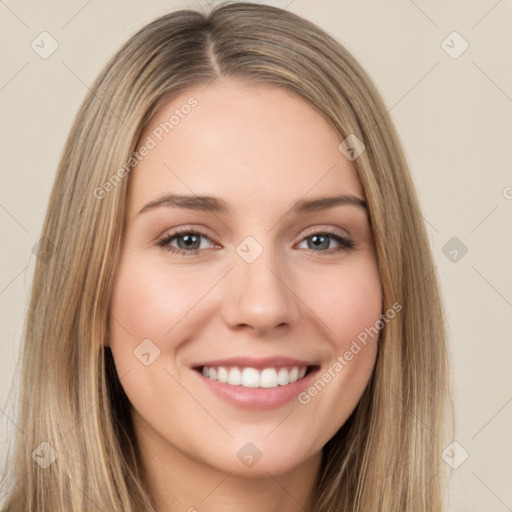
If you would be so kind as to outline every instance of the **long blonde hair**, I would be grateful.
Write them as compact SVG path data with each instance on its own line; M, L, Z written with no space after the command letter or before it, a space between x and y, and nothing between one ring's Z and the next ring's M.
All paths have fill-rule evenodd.
M129 178L120 180L100 199L97 192L132 156L144 127L157 109L177 93L197 84L207 85L220 75L280 86L297 94L326 115L343 140L352 134L365 143L365 151L353 162L364 189L374 238L383 293L383 312L399 302L402 311L382 329L375 371L354 413L324 448L314 512L385 511L422 512L443 510L444 474L441 453L453 430L446 339L438 282L419 204L398 138L384 104L368 75L342 45L311 23L287 11L261 4L235 3L218 6L208 14L187 10L172 12L153 21L131 37L102 70L80 108L63 151L43 227L40 253L36 265L24 336L17 439L3 484L8 512L34 511L77 512L96 509L114 511L154 510L141 473L126 399L105 342L109 332L110 302L122 245ZM34 461L38 450L59 458L45 469Z

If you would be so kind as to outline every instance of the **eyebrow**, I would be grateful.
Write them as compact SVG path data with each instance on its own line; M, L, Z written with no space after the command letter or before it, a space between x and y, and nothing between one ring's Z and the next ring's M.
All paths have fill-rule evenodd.
M227 214L231 211L229 205L222 199L210 196L187 195L167 194L144 205L138 214L142 214L160 207L165 207L182 208L218 214ZM300 199L292 206L291 211L297 214L309 213L326 209L341 205L350 205L358 207L362 209L367 213L367 203L362 199L350 194L342 194L344 195L331 196L308 199Z

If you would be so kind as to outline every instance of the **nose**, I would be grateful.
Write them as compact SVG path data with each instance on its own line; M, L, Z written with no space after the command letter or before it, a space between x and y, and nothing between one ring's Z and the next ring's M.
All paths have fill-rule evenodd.
M223 300L223 317L226 324L233 329L250 329L258 336L266 335L274 329L279 329L283 330L297 324L300 317L300 300L294 290L293 281L289 272L285 272L284 263L276 261L269 250L265 250L255 261L249 263L235 253L235 267L230 273L225 284L225 300Z

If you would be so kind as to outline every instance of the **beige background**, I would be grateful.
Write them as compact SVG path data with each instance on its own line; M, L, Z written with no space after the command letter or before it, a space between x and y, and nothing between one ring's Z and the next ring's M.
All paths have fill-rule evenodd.
M317 23L347 46L373 77L397 124L420 196L442 286L449 321L454 388L457 408L456 459L466 450L470 457L451 474L449 511L503 512L512 509L512 376L512 278L510 270L512 234L512 73L509 59L512 54L512 3L504 0L458 1L395 0L335 1L278 0L271 3L297 13ZM2 231L2 256L0 271L1 338L0 351L0 463L5 457L9 432L14 429L15 415L8 394L15 371L23 320L34 263L33 247L37 243L59 156L78 106L106 60L134 31L156 17L181 6L207 6L204 1L54 1L46 2L6 0L0 3L2 62L0 73L2 186L0 190L0 220ZM51 56L44 60L30 46L43 30L49 32L60 46ZM469 251L454 262L452 248L443 246L455 236ZM458 52L464 42L450 33L457 30L470 47L455 60L444 51Z

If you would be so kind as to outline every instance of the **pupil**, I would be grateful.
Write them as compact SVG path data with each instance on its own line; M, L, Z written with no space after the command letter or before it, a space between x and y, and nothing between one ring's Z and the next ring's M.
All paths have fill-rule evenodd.
M193 244L197 244L198 242L198 236L196 235L182 235L182 236L178 238L178 245L184 245L185 248L191 248L192 243ZM184 239L184 244L179 244L180 239ZM184 247L179 247L182 248ZM193 247L196 248L198 247Z
M314 235L312 238L314 246L318 248L319 247L321 246L326 249L328 248L329 242L328 238L323 235ZM321 239L324 239L323 243L321 240L318 244L317 242Z

